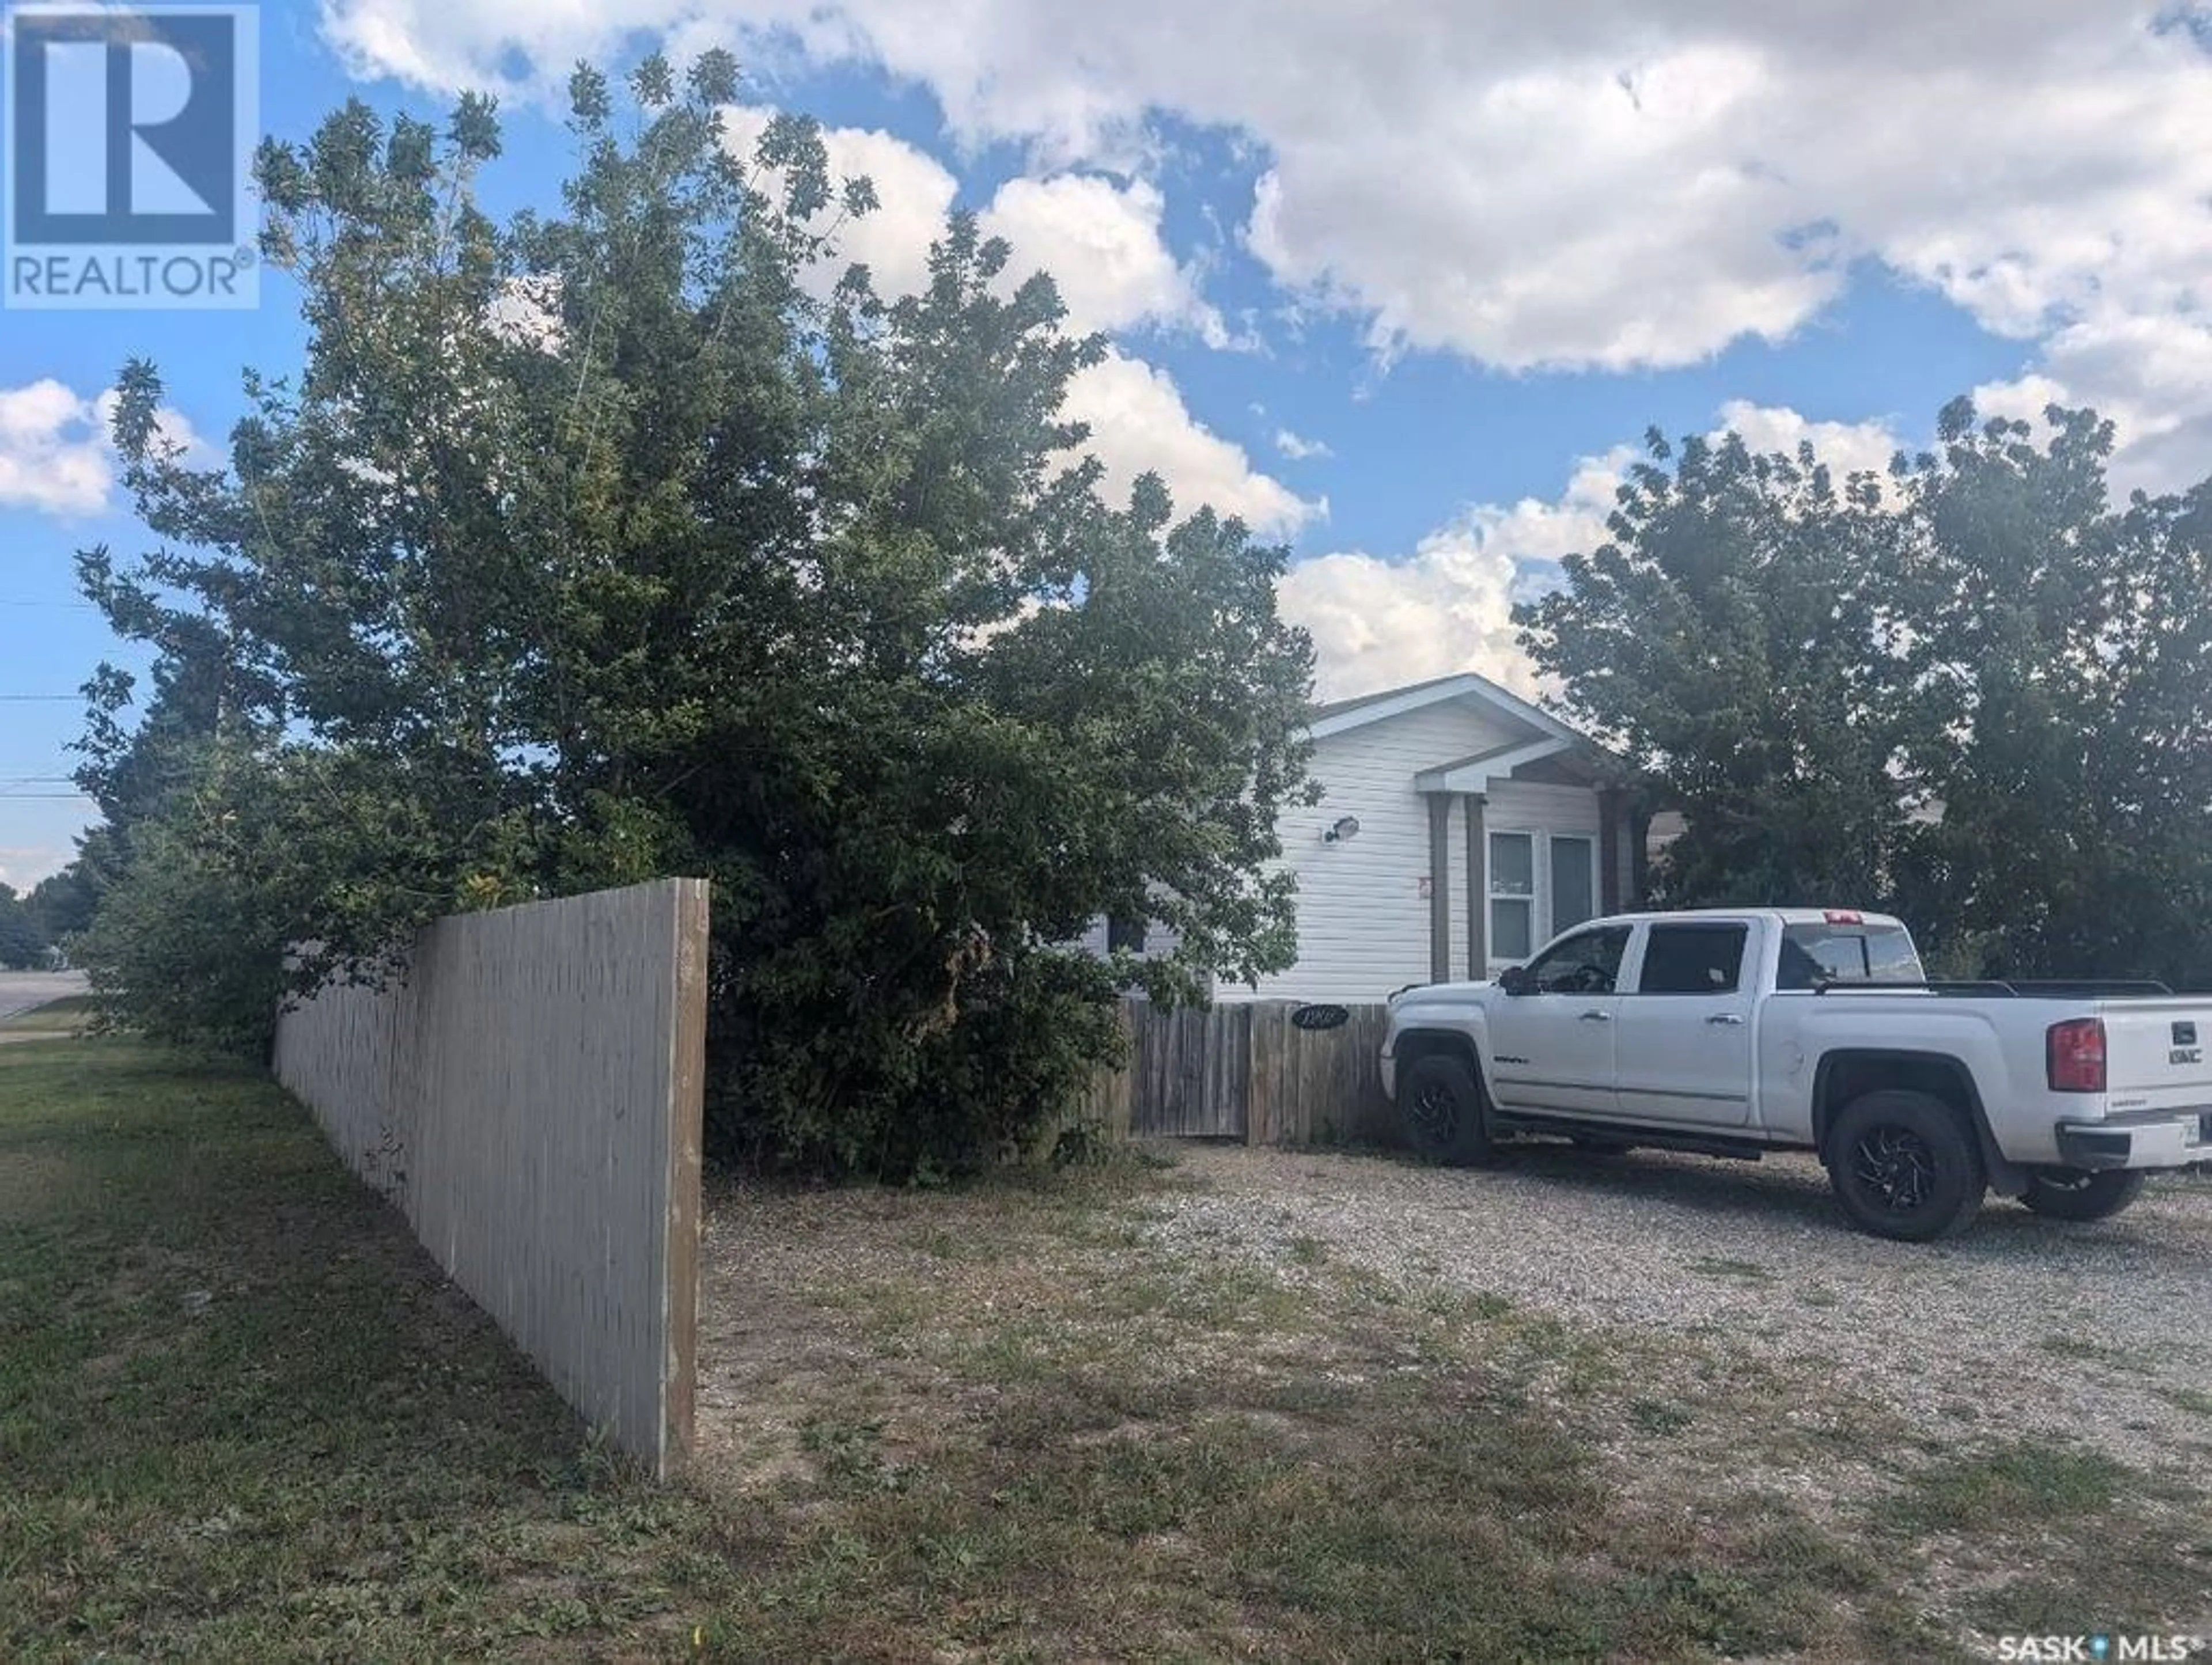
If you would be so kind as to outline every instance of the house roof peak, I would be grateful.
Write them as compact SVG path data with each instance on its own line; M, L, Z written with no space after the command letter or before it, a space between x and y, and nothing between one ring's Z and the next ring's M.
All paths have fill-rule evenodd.
M1553 716L1496 683L1471 671L1457 673L1315 707L1309 724L1310 737L1320 738L1454 699L1474 699L1541 735L1580 744L1589 744L1586 738Z

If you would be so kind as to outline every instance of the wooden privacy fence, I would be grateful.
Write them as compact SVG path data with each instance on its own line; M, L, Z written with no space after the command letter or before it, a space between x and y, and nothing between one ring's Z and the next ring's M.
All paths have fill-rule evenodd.
M1158 1008L1139 999L1123 1005L1122 1021L1130 1038L1130 1066L1124 1072L1101 1072L1079 1109L1079 1115L1134 1136L1197 1136L1241 1139L1250 1144L1397 1143L1395 1113L1381 1090L1379 1056L1388 1011L1381 1004L1348 1007L1349 1021L1333 1030L1301 1030L1290 1021L1298 1005L1286 1002L1224 1003L1206 1010Z
M281 1016L275 1056L279 1080L308 1105L347 1164L400 1208L439 1264L519 1343L580 1414L665 1475L691 1448L695 1390L708 894L704 880L675 880L441 921L421 933L408 956L405 978L382 989L332 985Z

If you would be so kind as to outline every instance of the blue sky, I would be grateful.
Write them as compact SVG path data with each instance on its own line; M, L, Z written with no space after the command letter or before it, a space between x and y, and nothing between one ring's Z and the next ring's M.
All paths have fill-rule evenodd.
M1264 0L1128 0L1108 9L1081 0L328 0L262 9L264 126L296 138L349 94L435 115L464 85L502 91L507 152L487 183L496 204L548 200L568 155L552 91L575 58L730 45L750 74L739 135L777 108L809 111L830 126L833 162L874 178L886 208L851 238L889 288L915 269L946 206L964 204L1061 277L1076 323L1109 330L1116 354L1073 398L1115 481L1158 467L1187 504L1214 501L1294 549L1283 606L1316 635L1325 695L1355 692L1468 666L1528 689L1506 611L1561 553L1595 542L1627 448L1652 424L1674 433L1737 426L1763 445L1810 439L1849 466L1922 441L1944 399L1973 390L1987 409L2029 415L2051 398L2096 404L2123 423L2123 483L2177 487L2212 471L2212 35L2194 5L2018 0L1777 9L1739 0L1684 0L1662 21L1623 0L1540 9L1406 0L1374 10ZM292 295L273 274L254 313L0 313L0 878L21 885L67 861L88 810L64 786L78 706L13 696L72 694L101 658L135 662L73 595L71 555L88 544L140 548L99 434L98 400L130 355L158 361L181 423L216 444L238 412L240 369L288 370L301 350Z

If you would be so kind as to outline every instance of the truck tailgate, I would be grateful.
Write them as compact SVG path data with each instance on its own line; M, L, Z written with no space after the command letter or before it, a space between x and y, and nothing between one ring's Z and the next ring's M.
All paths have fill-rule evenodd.
M2203 1000L2112 1001L2100 1006L2106 1036L2108 1091L2113 1110L2166 1109L2212 1105L2212 999Z

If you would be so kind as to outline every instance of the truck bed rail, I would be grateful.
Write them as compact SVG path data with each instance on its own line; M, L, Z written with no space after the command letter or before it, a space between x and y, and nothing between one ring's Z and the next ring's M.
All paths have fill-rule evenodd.
M1905 980L1887 981L1835 979L1816 982L1812 992L1817 994L1923 991L1942 995L1989 997L2100 999L2131 997L2172 998L2175 991L2164 982L2149 979L2079 980Z

